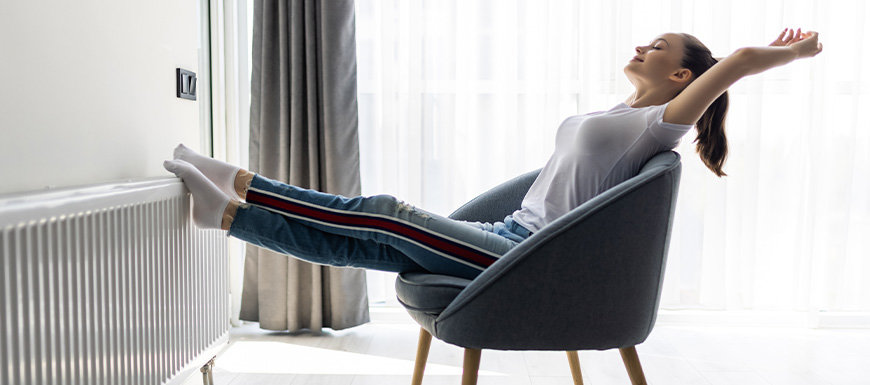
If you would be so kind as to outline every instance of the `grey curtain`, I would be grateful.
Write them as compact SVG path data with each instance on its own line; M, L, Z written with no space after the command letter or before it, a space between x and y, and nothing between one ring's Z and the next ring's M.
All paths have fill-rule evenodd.
M356 83L355 17L353 0L258 0L254 3L252 55L250 170L266 177L302 187L345 196L360 196L357 90ZM259 322L263 329L295 331L306 327L317 334L326 326L336 330L357 326L370 320L364 270L313 264L247 244L240 319Z

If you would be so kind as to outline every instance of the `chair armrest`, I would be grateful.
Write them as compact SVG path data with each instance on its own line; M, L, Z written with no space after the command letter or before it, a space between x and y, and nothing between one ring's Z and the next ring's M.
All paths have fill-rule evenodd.
M520 207L523 199L542 169L538 169L521 175L488 190L466 203L449 215L449 218L464 221L493 223L499 221L503 221L506 216L511 214Z
M677 161L642 174L604 192L548 225L507 253L468 285L439 316L436 322L437 338L464 347L510 350L537 350L606 349L636 345L646 339L654 323L660 294L680 172L679 155Z

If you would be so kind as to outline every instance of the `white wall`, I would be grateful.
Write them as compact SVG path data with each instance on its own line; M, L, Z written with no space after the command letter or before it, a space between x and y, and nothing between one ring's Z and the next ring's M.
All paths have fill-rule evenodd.
M207 54L207 47L201 47L199 0L115 1L54 1L0 1L0 194L56 187L98 183L120 180L172 176L162 168L162 159L170 159L173 146L180 141L201 150L206 146L208 133L200 124L200 104L205 102L202 94L206 89L207 73L199 69L200 55ZM198 80L197 101L175 98L175 70L176 66L196 72Z

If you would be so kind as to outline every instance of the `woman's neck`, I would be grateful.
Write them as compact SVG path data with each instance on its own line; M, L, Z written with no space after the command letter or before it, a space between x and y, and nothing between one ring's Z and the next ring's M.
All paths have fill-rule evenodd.
M674 97L669 97L666 95L658 95L654 94L642 93L640 97L638 97L638 92L636 89L635 92L626 99L625 104L633 108L639 108L651 106L656 105L661 105L666 103Z

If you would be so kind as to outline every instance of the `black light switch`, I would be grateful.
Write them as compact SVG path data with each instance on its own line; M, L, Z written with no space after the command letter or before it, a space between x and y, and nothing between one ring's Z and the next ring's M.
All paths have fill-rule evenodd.
M179 98L183 98L192 100L196 100L196 75L194 72L186 70L180 68L176 68L176 83L177 87L176 96Z

